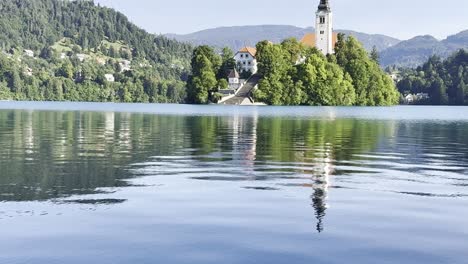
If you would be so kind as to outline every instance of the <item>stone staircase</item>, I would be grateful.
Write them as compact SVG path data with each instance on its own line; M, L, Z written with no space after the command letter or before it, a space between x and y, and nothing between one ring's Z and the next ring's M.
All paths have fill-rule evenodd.
M260 79L259 75L255 74L250 77L247 81L239 90L234 97L227 100L220 104L229 105L245 105L254 104L253 100L251 99L252 91L258 83Z

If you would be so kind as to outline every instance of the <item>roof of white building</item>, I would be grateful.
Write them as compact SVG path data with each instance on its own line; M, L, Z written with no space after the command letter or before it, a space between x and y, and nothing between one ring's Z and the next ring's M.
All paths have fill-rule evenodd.
M238 70L233 69L232 71L231 69L228 75L228 78L240 78L240 76L238 72L236 71Z
M237 52L240 53L248 53L252 56L255 57L257 52L256 48L250 47L245 47L243 48Z

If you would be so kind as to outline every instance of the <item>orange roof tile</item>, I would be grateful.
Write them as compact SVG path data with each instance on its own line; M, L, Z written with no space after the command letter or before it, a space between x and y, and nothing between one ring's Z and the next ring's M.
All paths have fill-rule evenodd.
M316 45L316 34L314 33L308 33L302 38L300 42L305 45L311 47L315 47ZM333 38L332 43L333 41L333 47L335 47L338 39L338 33L333 33Z
M252 56L255 57L257 52L256 48L250 47L245 47L243 48L237 52L240 53L248 53Z

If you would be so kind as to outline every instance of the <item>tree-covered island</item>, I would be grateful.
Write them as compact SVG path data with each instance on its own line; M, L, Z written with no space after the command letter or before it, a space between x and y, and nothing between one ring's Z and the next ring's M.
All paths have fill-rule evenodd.
M275 44L265 41L257 44L258 73L261 77L259 84L253 95L256 100L271 105L324 105L333 106L342 105L377 106L398 104L400 96L392 80L379 66L377 61L371 57L355 38L339 35L334 54L325 56L315 48L310 48L303 45L295 39L288 39L279 44ZM195 49L192 61L193 74L189 77L188 90L188 98L191 103L203 103L212 102L219 99L216 95L230 67L234 69L235 65L231 61L232 57L225 55L229 54L225 49L222 56L216 54L213 49L206 46L202 46Z

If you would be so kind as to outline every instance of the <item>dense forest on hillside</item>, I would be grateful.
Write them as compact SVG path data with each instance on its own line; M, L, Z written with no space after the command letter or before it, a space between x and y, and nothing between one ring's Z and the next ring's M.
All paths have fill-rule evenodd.
M403 94L410 94L425 93L429 95L428 99L418 103L425 104L444 105L448 104L455 105L459 105L468 104L468 52L462 49L455 53L444 61L439 57L433 56L423 65L414 69L409 69L403 70L402 78L397 85L399 90Z
M0 5L0 77L0 99L41 100L121 101L130 102L183 102L185 98L185 79L190 69L190 58L192 47L164 37L150 34L134 25L122 14L111 9L95 5L93 1L31 0L1 0Z

